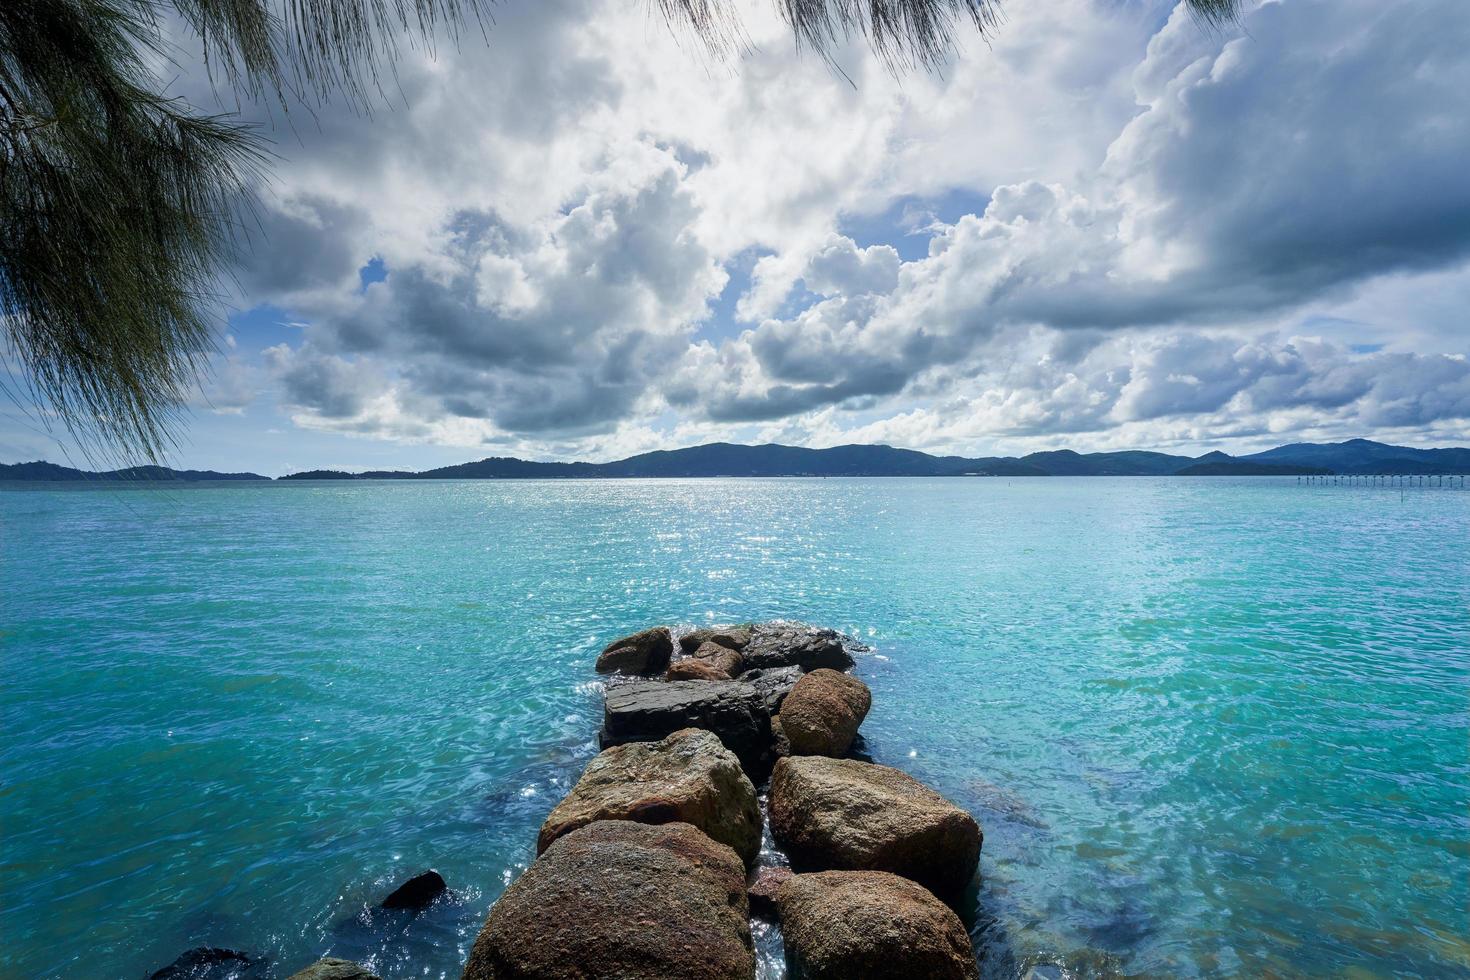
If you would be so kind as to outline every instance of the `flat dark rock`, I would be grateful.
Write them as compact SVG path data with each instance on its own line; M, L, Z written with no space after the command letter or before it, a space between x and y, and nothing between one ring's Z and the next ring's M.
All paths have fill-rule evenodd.
M401 885L382 901L381 907L387 909L407 909L420 910L428 906L447 890L447 884L437 872L431 869L418 874Z
M799 666L788 667L766 668L746 671L739 676L740 682L748 684L760 692L769 712L773 715L779 713L784 700L799 679L805 674Z
M322 959L289 977L288 980L381 980L378 976L356 962L329 957Z
M741 651L746 670L766 668L798 666L805 671L826 668L842 671L850 669L855 662L847 650L842 635L833 630L792 623L777 622L756 625L753 629L751 640Z
M756 687L740 681L638 681L607 687L601 744L605 748L631 742L658 741L683 728L701 728L714 733L740 760L747 773L762 774L769 769L772 738L770 716L764 697Z

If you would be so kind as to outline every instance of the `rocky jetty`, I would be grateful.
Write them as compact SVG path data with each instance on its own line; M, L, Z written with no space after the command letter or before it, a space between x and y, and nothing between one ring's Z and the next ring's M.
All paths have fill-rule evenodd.
M537 841L538 858L492 907L465 969L465 980L561 980L565 978L755 978L750 913L778 922L793 974L811 980L860 977L974 980L979 972L966 928L949 906L976 877L982 832L972 816L900 770L852 758L873 697L865 683L850 674L859 645L835 631L783 621L697 629L679 634L659 626L613 641L597 658L596 671L606 675L601 751L546 819ZM795 868L780 866L785 859L759 856L764 823L757 789L769 776L769 829Z
M795 975L807 980L914 980L979 980L978 964L970 939L958 916L922 886L886 872L835 871L793 876L778 888L777 903L787 958Z
M971 815L919 781L896 769L872 763L812 756L782 758L776 765L770 781L769 819L773 835L800 868L819 870L884 870L913 880L946 898L958 897L976 876L982 840L980 828Z
M735 851L749 865L760 851L762 820L755 789L735 756L710 732L685 728L655 743L632 743L605 750L590 763L570 793L553 810L542 827L537 844L538 853L544 852L555 840L576 829L599 820L625 820L648 824L687 823Z
M555 841L495 903L473 948L464 973L465 980L582 980L601 976L632 980L748 980L754 976L755 962L748 916L744 864L732 849L712 840L690 824L677 823L656 826L607 819L577 829Z

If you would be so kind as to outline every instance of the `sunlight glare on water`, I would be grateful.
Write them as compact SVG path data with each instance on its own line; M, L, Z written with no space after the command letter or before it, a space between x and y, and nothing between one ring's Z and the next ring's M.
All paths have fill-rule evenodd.
M1289 480L1036 479L349 483L0 492L0 635L6 933L0 975L142 977L193 945L223 945L269 956L279 977L326 953L368 961L383 977L456 976L488 905L532 858L537 827L595 752L601 693L590 666L606 640L645 625L791 617L846 630L874 648L857 665L875 698L864 732L875 757L924 779L976 814L986 831L975 927L991 977L1047 963L1057 975L1289 975L1354 972L1431 977L1470 970L1464 912L1470 905L1470 564L1470 493L1302 487ZM429 865L444 873L457 899L414 919L368 909L400 880Z

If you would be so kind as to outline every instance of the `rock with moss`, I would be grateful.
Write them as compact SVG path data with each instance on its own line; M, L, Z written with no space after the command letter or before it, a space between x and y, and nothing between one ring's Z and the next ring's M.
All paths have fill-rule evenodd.
M599 673L614 673L634 675L661 675L669 665L673 650L672 634L667 627L656 627L612 641L598 656L595 669Z
M929 891L906 878L883 872L837 871L793 876L781 885L776 896L787 959L793 975L809 980L912 980L979 980L977 959L968 934L959 918Z
M554 808L542 826L537 843L538 854L545 851L560 837L598 820L626 820L649 824L680 822L693 825L714 840L735 850L747 863L754 861L761 845L762 821L755 788L734 755L711 732L685 728L656 743L634 743L607 749L590 762L572 791Z
M599 821L573 831L555 841L497 900L473 946L463 980L578 980L613 977L622 980L751 980L756 973L749 921L744 864L732 849L716 842L689 824L677 823L653 826L625 821Z
M780 721L792 754L840 757L847 752L871 706L871 694L866 684L851 675L824 668L805 674L793 687L781 708Z
M976 876L982 840L981 829L971 815L933 790L897 769L865 762L810 756L794 756L777 760L772 774L769 795L769 818L772 832L799 870L884 870L916 881L948 900L957 899Z

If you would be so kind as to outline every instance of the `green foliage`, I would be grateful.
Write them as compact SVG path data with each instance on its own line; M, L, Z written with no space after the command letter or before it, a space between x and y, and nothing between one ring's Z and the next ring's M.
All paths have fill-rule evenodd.
M207 362L217 310L213 292L237 242L236 216L268 154L258 132L160 94L152 63L168 59L162 19L175 14L198 35L211 73L247 99L329 98L337 94L364 105L375 96L404 38L427 46L465 24L486 25L490 0L0 0L0 311L8 361L18 363L32 399L74 434L89 456L158 461L170 445L171 424ZM895 69L934 68L942 61L960 24L987 34L997 23L998 0L775 0L801 45L826 55L841 40L860 35ZM718 55L739 49L740 30L733 0L655 0L665 18L688 29ZM1188 0L1202 21L1216 25L1235 15L1239 0Z

